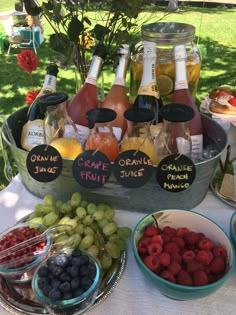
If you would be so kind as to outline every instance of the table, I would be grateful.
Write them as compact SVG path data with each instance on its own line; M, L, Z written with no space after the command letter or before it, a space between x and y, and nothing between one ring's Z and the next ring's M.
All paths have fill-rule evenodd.
M172 300L162 295L143 275L138 268L134 259L131 247L131 239L128 243L126 268L122 277L113 291L107 298L98 305L85 313L89 315L154 315L158 314L165 315L169 314L184 315L227 315L236 313L236 272L235 270L224 286L215 293L207 297L198 300L184 301L178 301ZM0 192L0 209L1 213L0 228L1 231L11 226L18 220L30 213L35 204L42 200L34 196L25 189L21 182L19 175L17 175L5 190ZM192 210L203 214L212 219L222 227L229 234L229 224L231 216L235 209L221 201L209 190L204 200ZM145 214L120 210L116 210L116 219L119 224L128 226L134 228L136 224ZM0 315L5 315L10 314L0 306Z

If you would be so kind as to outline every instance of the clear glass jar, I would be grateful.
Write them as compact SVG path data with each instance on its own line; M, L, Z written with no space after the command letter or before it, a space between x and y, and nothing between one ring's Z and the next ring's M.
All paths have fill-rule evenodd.
M157 158L157 164L166 156L170 154L182 154L190 158L191 158L192 154L192 145L191 138L188 126L188 122L194 117L194 113L193 109L185 105L181 104L167 104L160 110L160 114L163 119L163 126L159 134L154 141Z
M152 121L154 117L154 113L151 110L147 109L136 108L132 108L123 113L128 122L128 127L126 132L123 138L120 149L122 153L123 152L129 150L135 150L144 152L151 159L153 164L156 164L156 159L154 143L153 139L150 132L150 126Z
M185 44L187 51L187 73L189 88L191 95L195 100L201 67L201 60L200 51L194 42L195 32L195 27L189 24L172 22L161 22L157 23L147 24L142 26L142 40L147 40L156 42L157 46L157 53L156 72L157 82L162 100L164 104L170 103L175 82L175 67L173 49L176 44ZM142 45L140 45L140 51L137 53L131 56L130 71L130 103L134 102L141 81L143 68L143 60Z

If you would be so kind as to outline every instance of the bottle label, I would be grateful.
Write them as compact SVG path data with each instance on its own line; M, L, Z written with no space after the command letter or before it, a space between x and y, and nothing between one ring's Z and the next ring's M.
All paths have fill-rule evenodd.
M201 134L199 135L193 135L191 136L192 146L192 154L193 160L197 160L197 159L201 158L203 151L203 135Z
M88 83L96 86L97 84L97 79L93 77L87 77L85 81L85 83Z
M178 151L181 154L183 154L187 156L190 156L191 152L191 146L189 141L182 137L177 137L176 140Z
M177 82L176 80L175 86L175 90L188 89L188 84L187 80L178 80Z
M156 97L158 100L159 98L159 92L157 88L157 86L155 82L152 82L147 85L145 86L140 86L138 91L138 95L148 95Z
M75 127L71 125L66 125L65 128L63 136L65 137L72 138L79 140L82 146L84 146L89 134L90 129L87 127L80 125L76 124Z
M47 92L45 93L44 90L49 91L49 94L51 91L51 93L56 91L56 77L52 75L48 74L45 77L44 83L42 89L42 94L48 94L47 93Z
M29 151L33 148L38 145L44 144L45 143L44 134L44 121L40 119L35 119L37 120L29 121L23 126L21 138L21 146L25 149Z

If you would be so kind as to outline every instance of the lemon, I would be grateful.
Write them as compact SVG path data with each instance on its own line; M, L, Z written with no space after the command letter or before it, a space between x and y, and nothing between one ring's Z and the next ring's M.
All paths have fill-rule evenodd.
M62 158L73 159L74 159L82 152L82 148L81 143L77 140L73 138L69 138L63 137L65 138L58 138L53 140L50 144L53 147L59 152Z
M173 85L174 87L173 81L169 76L165 75L162 74L162 75L157 76L157 83L161 96L166 96L170 94L173 90Z

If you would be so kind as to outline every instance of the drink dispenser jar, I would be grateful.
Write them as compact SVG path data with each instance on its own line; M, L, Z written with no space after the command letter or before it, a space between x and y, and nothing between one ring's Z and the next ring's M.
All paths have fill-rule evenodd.
M190 93L195 100L201 67L201 58L199 49L194 42L195 34L195 27L189 24L173 22L161 22L159 23L155 23L147 24L142 26L141 34L142 40L146 40L156 42L157 48L156 75L159 88L163 103L166 104L171 102L172 94L174 89L175 79L175 67L173 49L176 44L185 44L187 51L187 75ZM140 45L139 51L131 56L130 71L130 102L133 103L135 99L141 81L143 68L143 58L142 45Z

